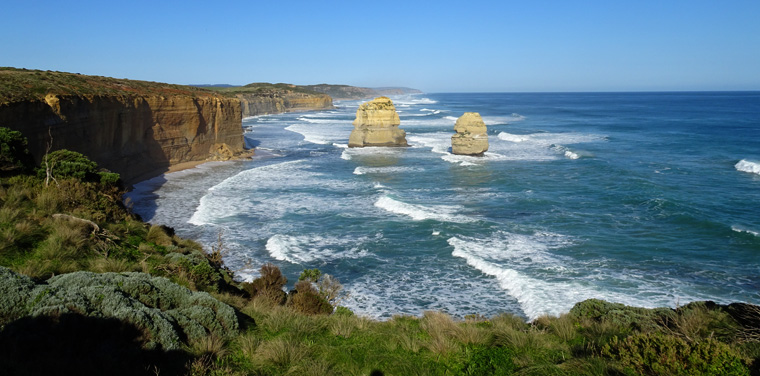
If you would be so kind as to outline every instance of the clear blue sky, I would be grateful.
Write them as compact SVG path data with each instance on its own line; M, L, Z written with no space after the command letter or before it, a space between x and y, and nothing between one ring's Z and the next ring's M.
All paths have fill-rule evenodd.
M339 83L361 86L410 86L430 92L481 91L760 90L760 0L556 1L286 1L91 1L5 0L0 8L0 65L184 84L216 83L285 82L300 84Z

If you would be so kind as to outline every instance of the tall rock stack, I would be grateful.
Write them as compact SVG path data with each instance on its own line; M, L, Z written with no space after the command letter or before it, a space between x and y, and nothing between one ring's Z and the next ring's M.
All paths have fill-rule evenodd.
M398 128L400 120L393 103L389 98L382 96L370 101L362 104L357 111L356 118L353 124L355 128L350 134L348 146L353 147L378 146L408 146L405 137L405 132Z
M460 155L483 156L485 151L487 151L489 146L488 143L487 128L479 113L473 112L466 112L456 122L454 129L457 133L452 136L452 153Z

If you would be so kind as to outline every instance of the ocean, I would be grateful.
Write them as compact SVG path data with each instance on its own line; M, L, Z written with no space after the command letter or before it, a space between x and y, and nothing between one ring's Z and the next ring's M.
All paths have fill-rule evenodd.
M670 92L662 93L481 93L422 94L393 97L410 148L346 148L359 101L337 101L335 110L260 116L244 119L245 140L258 153L251 161L215 162L141 182L127 200L145 221L173 226L178 234L211 246L221 232L227 252L225 261L241 280L256 278L259 266L268 261L280 266L292 286L303 269L317 268L340 279L349 298L343 303L357 314L385 320L397 314L419 315L431 309L455 315L512 313L528 319L567 312L576 303L592 297L642 307L673 307L697 300L760 303L760 92ZM483 158L451 155L449 151L454 122L465 112L480 112L488 128L490 148Z

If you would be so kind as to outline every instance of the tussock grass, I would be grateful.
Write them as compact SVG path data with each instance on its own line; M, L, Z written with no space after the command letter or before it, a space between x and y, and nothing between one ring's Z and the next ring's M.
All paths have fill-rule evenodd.
M213 359L217 359L225 356L228 352L224 339L213 335L209 335L191 342L189 351L197 356L207 356Z
M158 245L165 246L169 246L173 245L172 237L168 235L164 229L161 226L151 225L146 235L146 241L154 243Z
M260 344L254 353L253 360L256 363L270 364L282 369L288 369L309 355L308 348L299 341L287 338L280 337Z
M121 259L116 259L96 258L89 261L89 265L88 269L98 273L114 272L118 273L122 272L135 271L139 270L136 265L130 264L127 260Z

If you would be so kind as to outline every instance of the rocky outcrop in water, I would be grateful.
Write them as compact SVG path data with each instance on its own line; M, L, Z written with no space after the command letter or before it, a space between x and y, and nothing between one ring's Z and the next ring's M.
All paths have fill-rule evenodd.
M378 146L408 146L405 137L405 132L398 128L400 120L393 103L388 97L378 97L371 101L362 104L357 111L356 118L353 123L354 127L350 135L348 146L353 147Z
M487 132L487 128L479 113L471 112L466 112L456 122L454 129L457 133L452 136L452 153L460 155L482 156L489 146Z
M52 150L66 149L82 153L102 167L121 174L123 181L130 183L163 173L173 164L211 159L223 160L240 153L244 150L240 101L210 91L174 85L63 73L0 69L0 78L5 83L0 89L0 126L20 131L29 141L29 150L39 163L52 139Z

